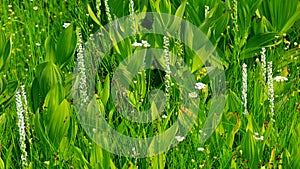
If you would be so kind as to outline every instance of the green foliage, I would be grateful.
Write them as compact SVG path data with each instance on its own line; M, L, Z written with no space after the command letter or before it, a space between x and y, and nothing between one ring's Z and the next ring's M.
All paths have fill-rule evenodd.
M200 109L196 123L183 141L166 152L144 159L120 157L105 150L91 140L77 119L73 98L72 87L80 83L73 72L77 65L76 58L77 37L75 29L81 31L84 43L94 33L108 23L103 0L98 12L96 6L98 1L93 0L81 1L14 1L0 1L0 168L22 168L20 155L17 111L14 96L20 84L26 85L28 104L29 129L26 127L27 148L29 168L157 168L300 168L300 125L299 84L300 2L296 0L237 0L237 22L233 22L234 4L232 0L134 0L134 12L154 12L170 14L183 18L192 23L206 35L216 50L225 69L227 90L226 105L219 125L210 138L204 143L200 142L204 134L203 129L207 116L209 110L219 110L218 106L210 107L213 101L212 90L208 73L211 73L211 66L220 65L218 61L213 60L208 64L203 62L198 55L208 56L212 52L200 46L200 39L195 39L195 32L186 32L189 36L178 39L170 38L170 51L184 61L198 82L203 82L208 85L198 93ZM140 51L143 47L132 47L134 41L148 40L152 48L163 48L163 40L161 35L147 34L139 34L116 43L126 28L131 29L131 25L123 27L114 22L117 33L107 32L114 46L105 56L95 77L95 95L88 107L87 116L96 111L105 118L108 124L122 134L132 137L143 138L156 135L166 131L173 125L180 111L185 110L180 106L181 97L174 78L175 87L171 89L170 106L160 111L160 100L149 99L152 90L165 90L165 72L153 69L146 70L137 75L126 74L123 80L129 83L130 88L125 90L129 99L130 105L140 111L151 110L154 116L159 115L157 119L150 123L135 123L122 117L111 95L113 76L117 73L126 69L136 72L140 63L131 63L128 67L121 69L123 61L133 53ZM261 75L263 67L260 57L262 48L266 48L266 59L273 62L273 76L285 76L289 80L284 82L274 82L275 100L275 116L271 119L269 112L268 87ZM242 63L248 64L248 115L243 115L241 88ZM129 14L129 1L108 0L113 20ZM168 18L163 21L162 27L168 28L173 32L191 30L180 26L179 21ZM172 128L164 142L170 141L178 129ZM205 18L205 5L210 8ZM71 23L67 28L62 27L64 23ZM164 61L158 60L157 64L162 66ZM192 46L198 51L192 51L188 46ZM172 59L171 63L178 63L177 59ZM143 20L151 22L150 17ZM85 56L88 61L92 56ZM181 44L183 40L189 44ZM93 107L93 102L99 107Z

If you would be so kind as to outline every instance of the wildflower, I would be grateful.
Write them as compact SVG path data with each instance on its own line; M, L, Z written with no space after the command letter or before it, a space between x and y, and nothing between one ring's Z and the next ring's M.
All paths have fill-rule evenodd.
M178 142L182 142L185 138L186 137L179 136L175 136L175 138Z
M264 136L259 136L261 137L254 136L254 139L259 141L263 141L264 140Z
M206 5L205 6L205 17L206 19L209 13L210 7Z
M165 86L166 94L167 98L169 99L170 94L169 93L169 89L171 86L171 75L170 77L171 72L170 67L169 50L169 38L166 36L163 37L163 41L164 47L163 45L164 51L164 58L166 65L166 69L165 82L166 88Z
M287 80L289 79L283 76L277 76L272 79L275 80L277 82L289 81Z
M163 113L162 118L166 119L168 117L165 113L164 115Z
M297 46L299 44L296 42L294 42L294 45Z
M205 88L206 86L206 84L199 82L195 84L195 89L200 90Z
M38 10L38 6L34 6L33 8L35 11Z
M20 146L21 154L21 159L23 167L28 165L27 160L26 143L25 144L26 140L25 125L24 117L23 112L24 114L23 104L20 92L20 90L19 89L16 93L16 103L17 113L18 121L19 135Z
M150 47L151 46L147 41L143 40L140 42L142 43L144 47Z
M69 27L71 24L69 23L64 23L63 26L65 28Z
M266 54L265 56L266 49L264 48L263 47L261 53L260 51L261 56L262 68L262 77L265 81L266 79Z
M135 42L131 45L134 47L139 47L143 46L143 44L138 42Z
M248 113L247 112L247 65L244 63L242 66L242 98L244 109L244 114Z
M151 46L147 41L143 40L142 39L142 43L138 42L135 42L131 45L134 47L143 47L141 46L146 47L150 47Z
M80 31L78 31L78 35L77 50L77 56L78 72L80 80L79 81L79 86L80 92L79 90L80 97L80 101L81 107L85 105L86 105L88 96L87 93L87 87L86 83L87 81L85 65L84 54L84 49L82 43L82 36Z
M203 151L206 150L202 147L199 147L198 146L197 151Z
M274 94L273 79L272 66L272 62L268 62L268 78L267 76L268 80L267 82L268 90L268 98L270 105L269 104L270 109L270 113L268 113L272 116L271 117L274 115Z
M30 144L32 140L31 139L30 132L29 128L30 130L30 120L28 112L28 105L26 93L25 89L25 85L22 85L21 88L21 94L23 98L24 102L24 111L26 124L26 128L29 135L29 142Z
M110 12L110 8L108 2L108 0L104 0L105 10L106 14L108 18L108 21L111 22L112 20L112 18Z
M36 43L36 46L39 47L42 45L40 43Z

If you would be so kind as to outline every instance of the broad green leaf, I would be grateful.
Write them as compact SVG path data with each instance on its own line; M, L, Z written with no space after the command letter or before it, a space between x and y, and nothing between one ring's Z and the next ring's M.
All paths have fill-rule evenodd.
M58 84L62 84L63 80L62 79L62 74L59 68L52 62L48 62L47 64L41 73L40 79L38 79L39 81L39 86L43 95L46 95L51 88L55 85Z
M18 86L19 85L17 81L10 81L12 82L8 82L6 87L2 93L1 92L0 99L0 105L8 106L7 105L9 104L17 90ZM0 108L1 110L1 106Z
M48 134L49 132L49 137L54 144L54 145L58 146L61 142L64 136L66 136L70 123L70 106L69 102L66 101L68 100L63 100L61 104L58 106L56 110L52 112L47 112L52 114L50 114L49 123L49 127Z
M36 133L36 137L41 140L41 142L44 146L45 147L50 147L52 151L53 149L54 151L54 148L52 144L50 143L49 138L47 131L46 129L45 131L45 127L48 127L44 125L44 121L43 121L40 113L38 112L34 115L33 119L34 117L33 123L34 121L34 128Z
M5 35L1 30L0 32L0 71L2 70L5 65L7 60L10 55L11 51L11 47L12 43L11 44L11 39L7 39Z
M36 78L35 77L31 85L31 91L32 107L34 112L36 112L36 111L39 107L41 102L45 97L46 96L42 96L40 92L39 83L38 79Z
M102 95L100 96L103 104L104 104L105 106L108 101L110 94L110 79L109 75L107 75L104 82L104 87L102 91Z
M4 162L0 156L0 169L5 169L5 165Z
M0 54L0 69L1 71L6 64L6 60L7 61L11 53L12 44L10 38L5 44L5 45Z
M290 28L294 25L294 23L300 19L300 2L298 2L297 9L293 15L288 19L283 27L280 32L283 33L284 33L288 32ZM294 2L290 2L291 4Z
M58 85L53 86L49 92L47 94L44 103L44 105L49 113L53 113L65 98L65 94L64 87L60 84L56 84ZM51 114L49 114L48 119Z
M59 37L58 41L57 42L56 52L55 53L56 61L55 63L61 67L62 67L67 64L67 60L68 62L73 54L74 54L76 46L77 40L75 32L73 29L73 26L70 26L66 28Z
M45 44L46 57L45 60L47 62L53 62L57 61L54 59L56 59L55 54L56 46L56 42L52 36L48 36L46 39Z
M236 93L229 89L228 93L229 93L227 98L226 100L227 102L226 107L228 107L228 110L226 111L233 112L239 112L242 101L241 100Z
M243 49L240 55L241 59L244 59L251 58L257 55L260 51L262 47L265 47L274 45L273 41L275 40L275 36L279 34L275 33L264 33L266 34L262 34L256 35L252 37L247 41L246 45Z
M177 9L175 15L176 17L174 18L178 17L179 18L183 18L183 17L187 3L188 2L183 2ZM178 31L179 28L180 30L181 24L179 21L182 19L175 19L173 23L171 23L170 28L171 32Z
M6 79L5 79L1 77L0 78L0 94L3 92L6 87L7 84Z

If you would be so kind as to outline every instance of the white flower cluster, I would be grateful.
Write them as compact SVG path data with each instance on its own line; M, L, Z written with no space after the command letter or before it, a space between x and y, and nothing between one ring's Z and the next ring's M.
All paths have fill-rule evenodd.
M262 77L266 82L266 66L267 68L266 61L266 54L265 56L266 49L264 48L263 47L261 53L260 51L261 57L262 71Z
M145 40L142 40L140 44L140 42L135 42L131 45L134 47L146 47L147 48L152 46Z
M242 98L244 109L244 114L248 113L247 112L247 65L244 63L243 62L242 69Z
M268 97L269 103L270 111L269 115L270 114L272 118L274 114L274 93L273 78L272 65L272 61L271 61L269 62L268 63L268 74L267 79L268 79L267 83L268 89Z
M108 2L108 0L104 0L105 10L106 14L108 18L109 24L112 20L112 18L110 12L110 8Z
M22 97L19 89L16 93L15 98L16 96L16 103L17 113L18 121L19 135L20 136L19 139L20 143L21 157L22 165L26 167L28 165L27 160L26 143L25 144L26 139L25 124L24 117L23 113L24 113L23 103L22 101Z
M166 95L169 100L170 93L169 95L169 89L171 86L171 71L170 67L169 50L169 38L166 36L163 37L163 41L164 47L163 45L164 51L164 58L166 65L166 69L165 82L166 86L165 91L166 89Z
M79 81L79 85L80 105L81 109L84 105L86 105L88 99L87 90L87 84L86 86L87 81L86 72L84 56L84 50L83 46L82 37L80 30L76 33L78 33L78 37L77 48L77 61L78 67Z
M277 82L289 81L287 80L289 79L283 76L277 76L272 79L275 80Z
M26 124L26 128L29 136L29 143L31 143L32 139L31 141L30 126L30 120L28 110L28 105L26 93L25 89L25 85L22 85L21 88L21 94L23 98L24 102L24 112Z
M195 87L196 90L201 90L205 88L206 88L206 84L199 82L197 82L194 87ZM198 97L198 93L194 91L188 94L189 98L197 98Z

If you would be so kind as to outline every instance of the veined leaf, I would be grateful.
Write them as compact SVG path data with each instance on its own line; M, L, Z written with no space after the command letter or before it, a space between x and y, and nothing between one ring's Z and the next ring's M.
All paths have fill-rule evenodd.
M74 29L73 31L73 26L69 26L69 27L65 29L59 37L57 44L55 55L55 63L61 67L63 67L65 64L66 66L67 61L70 60L71 56L74 54L77 41L76 35Z
M49 137L56 146L58 146L61 142L64 136L66 136L70 123L70 106L69 102L66 101L68 100L63 100L61 104L58 106L56 110L52 112L47 112L52 114L50 114L49 123L49 127L48 134L49 132Z

